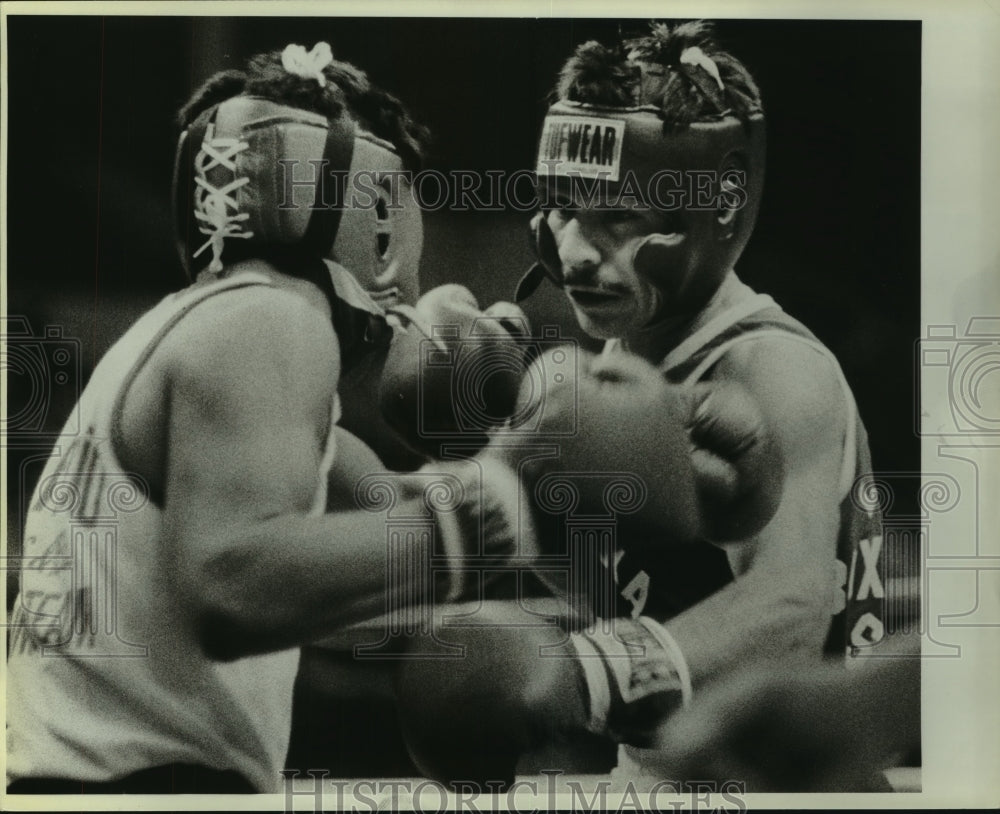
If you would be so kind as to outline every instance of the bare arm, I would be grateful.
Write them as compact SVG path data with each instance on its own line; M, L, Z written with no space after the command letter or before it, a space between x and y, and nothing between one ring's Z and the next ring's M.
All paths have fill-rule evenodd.
M203 647L214 658L227 659L304 644L355 620L378 613L384 607L386 586L385 515L352 509L319 516L310 514L317 488L323 442L329 429L331 402L340 369L336 340L328 316L291 294L271 290L202 315L200 336L179 336L169 369L169 441L163 522L181 600L188 604Z
M754 342L735 349L720 364L716 377L734 377L746 385L759 400L771 431L775 433L786 462L786 478L781 503L772 521L752 539L728 549L736 576L735 582L671 620L667 625L688 660L694 684L757 658L796 653L820 655L829 624L839 516L839 486L847 412L844 396L832 364L812 349L794 342Z

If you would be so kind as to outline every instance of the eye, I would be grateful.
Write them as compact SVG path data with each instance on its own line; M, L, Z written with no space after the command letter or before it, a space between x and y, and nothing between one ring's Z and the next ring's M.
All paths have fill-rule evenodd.
M680 217L675 213L668 212L663 214L656 224L656 231L662 234L675 234L683 231L683 223Z

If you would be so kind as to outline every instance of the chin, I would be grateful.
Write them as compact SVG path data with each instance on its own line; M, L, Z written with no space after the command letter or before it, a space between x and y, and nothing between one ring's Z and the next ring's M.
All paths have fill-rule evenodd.
M598 321L585 317L577 316L577 320L584 332L590 337L594 339L617 339L624 334L617 325L613 325L602 321Z
M593 319L588 315L583 313L577 312L577 320L582 330L594 339L607 340L618 338L623 336L626 331L617 321L609 320L597 320Z

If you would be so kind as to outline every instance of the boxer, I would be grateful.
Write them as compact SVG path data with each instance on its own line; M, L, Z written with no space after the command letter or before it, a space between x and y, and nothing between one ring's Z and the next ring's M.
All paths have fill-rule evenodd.
M176 226L181 258L194 281L143 316L101 361L77 404L83 433L68 428L51 453L27 514L21 590L13 611L8 677L8 791L13 792L270 792L278 789L289 739L293 689L301 646L379 611L389 592L406 603L427 603L432 590L451 590L458 573L441 572L437 584L385 584L385 511L328 510L328 497L352 489L357 463L343 456L368 454L343 425L348 417L376 416L357 393L377 393L378 381L361 382L384 358L393 336L385 308L416 300L416 271L422 243L420 212L404 194L399 208L377 205L392 193L378 180L386 173L419 167L425 134L398 102L320 44L310 51L298 45L253 57L243 71L217 74L183 107L175 184ZM514 553L517 486L499 474L484 481L475 468L452 474L477 501L472 509L448 506L446 543L461 556L467 541L488 537L490 555L501 562ZM344 196L363 176L377 179L368 204ZM419 485L409 486L398 507L425 510ZM476 525L485 513L491 522L481 535Z
M489 606L487 646L470 633L451 631L467 646L464 666L439 669L418 661L405 665L401 679L403 697L413 699L407 732L416 762L437 778L511 777L518 756L543 741L596 732L621 744L618 770L627 778L659 773L663 765L654 759L645 769L650 729L686 703L696 704L699 688L720 675L736 673L757 660L786 656L860 655L883 639L880 516L864 497L872 478L866 434L849 387L834 357L807 328L739 279L735 266L752 233L763 190L765 145L763 108L756 84L744 66L715 42L710 25L697 22L674 26L654 24L648 35L614 49L594 42L581 45L563 67L540 135L536 166L541 207L531 222L538 262L520 282L518 300L547 280L561 289L581 328L606 343L593 377L633 391L615 396L616 409L578 410L580 434L568 447L574 471L633 471L649 486L676 482L676 445L662 427L648 371L655 367L660 388L737 387L756 413L753 437L773 445L774 455L754 457L754 473L731 469L732 482L755 483L748 515L722 501L706 514L689 480L686 524L654 501L663 528L650 521L621 537L603 562L612 596L594 596L587 619L614 618L614 630L587 631L571 620L543 637L530 629L531 615L510 605ZM421 707L430 687L463 709L463 716L446 716L434 700ZM470 748L475 732L499 733L493 747ZM561 646L563 660L540 657L539 645ZM645 364L642 384L627 385L637 358ZM775 494L774 506L753 500ZM476 677L461 685L455 675Z

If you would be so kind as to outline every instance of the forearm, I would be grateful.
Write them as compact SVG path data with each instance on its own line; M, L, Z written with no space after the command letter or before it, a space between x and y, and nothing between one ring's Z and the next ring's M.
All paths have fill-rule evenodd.
M192 568L195 599L202 604L198 619L208 653L218 658L228 658L325 639L345 626L392 611L412 616L409 606L457 600L468 595L501 566L530 567L534 553L534 535L518 519L523 497L515 474L499 462L485 458L440 463L410 474L377 473L356 483L352 509L341 509L316 518L286 511L229 528L224 539L208 539ZM188 541L195 529L187 526Z
M432 581L392 579L386 514L356 510L318 516L280 516L230 533L230 540L214 546L217 553L205 559L188 578L198 634L208 654L223 660L296 646L318 639L352 623L384 613L386 608L431 601ZM424 507L415 501L411 510L398 502L393 511L420 514Z
M818 478L805 471L793 471L785 487L782 505L763 532L743 544L736 566L729 557L736 574L734 581L665 623L686 658L694 686L725 673L742 670L755 661L792 656L821 657L829 629L834 598L836 543L839 526L838 507L824 488L830 478Z
M722 674L740 669L758 660L797 655L820 658L830 622L829 607L824 594L815 590L812 579L788 577L779 585L782 576L754 569L729 585L667 622L665 626L674 638L684 655L695 687Z

